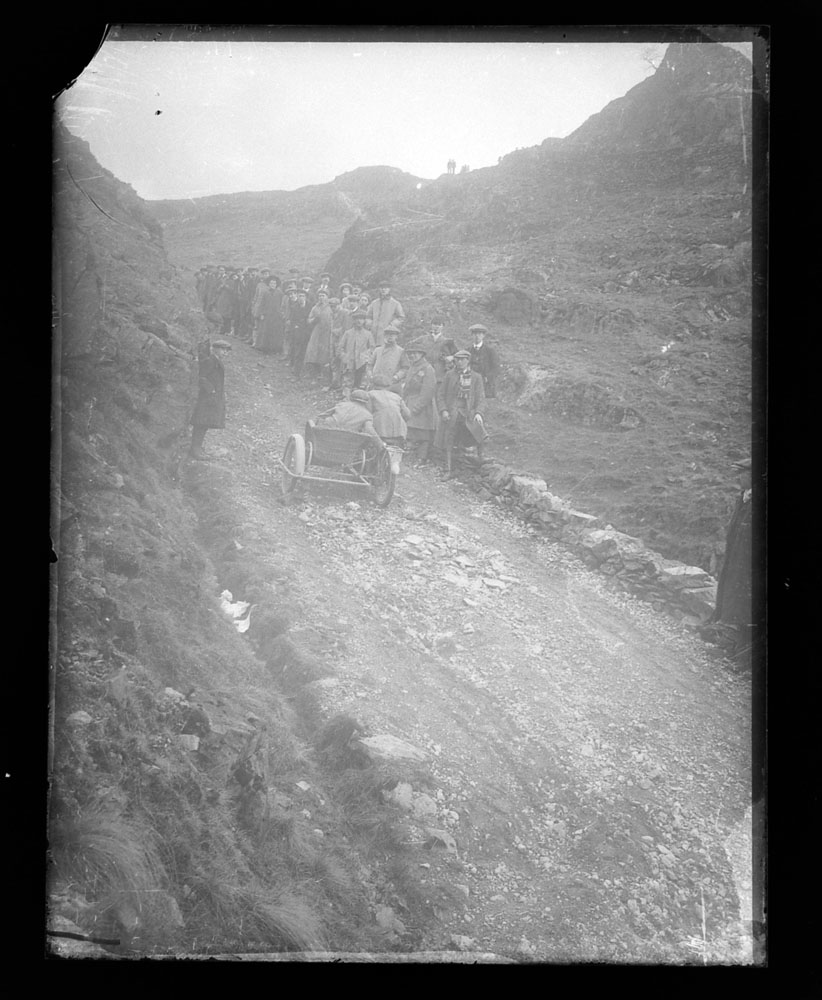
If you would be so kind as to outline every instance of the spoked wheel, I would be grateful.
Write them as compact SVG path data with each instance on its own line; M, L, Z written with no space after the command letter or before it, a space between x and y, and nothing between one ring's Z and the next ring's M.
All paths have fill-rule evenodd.
M288 439L282 461L285 468L281 473L281 488L284 496L289 496L294 492L298 479L305 473L305 443L303 437L296 433Z
M377 458L377 465L374 480L374 501L378 506L385 507L390 503L395 489L396 477L392 470L390 453L386 448Z

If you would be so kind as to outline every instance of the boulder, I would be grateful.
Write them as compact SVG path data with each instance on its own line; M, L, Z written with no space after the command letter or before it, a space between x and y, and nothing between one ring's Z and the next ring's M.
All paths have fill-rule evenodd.
M421 820L429 819L436 816L437 812L436 802L427 794L422 793L415 796L413 800L412 811L414 818Z
M716 581L700 567L690 566L670 560L664 560L659 572L659 582L669 589L684 590L691 590L708 586L715 585Z
M382 734L373 737L361 738L358 742L367 748L373 755L387 760L400 759L406 759L422 761L427 759L427 754L417 747L390 734Z
M527 487L540 493L545 493L547 490L547 484L544 479L523 475L512 475L510 486L521 494Z

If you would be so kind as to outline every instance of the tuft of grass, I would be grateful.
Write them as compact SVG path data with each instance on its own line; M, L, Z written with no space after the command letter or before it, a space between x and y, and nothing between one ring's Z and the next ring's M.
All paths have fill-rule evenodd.
M55 823L51 832L52 887L65 886L94 904L91 912L96 923L113 926L118 923L138 925L150 933L156 903L155 894L161 893L169 881L160 859L151 831L114 814L96 809L75 818L61 820Z

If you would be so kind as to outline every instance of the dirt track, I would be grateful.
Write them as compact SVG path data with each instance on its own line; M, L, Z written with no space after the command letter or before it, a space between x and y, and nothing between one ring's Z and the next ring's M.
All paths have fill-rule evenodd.
M490 502L480 502L465 483L443 481L434 469L404 469L392 506L382 511L361 494L312 491L287 507L280 503L275 459L290 434L330 402L317 383L294 381L283 364L236 342L227 364L228 430L210 432L205 442L214 459L193 466L228 492L238 512L236 539L274 552L292 604L303 608L292 632L329 670L315 685L331 707L351 714L373 733L391 733L424 750L429 759L409 781L435 803L438 811L418 823L409 812L408 838L430 883L434 920L423 948L447 947L455 934L464 947L543 959L657 961L741 960L737 895L724 842L750 803L749 677L731 674L689 633L640 602L609 591L605 580ZM448 830L457 850L424 850L425 826Z

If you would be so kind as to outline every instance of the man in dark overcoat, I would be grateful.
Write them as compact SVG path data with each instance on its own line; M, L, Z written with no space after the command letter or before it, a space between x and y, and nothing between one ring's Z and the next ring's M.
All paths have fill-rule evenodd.
M203 460L206 456L201 449L207 429L221 429L225 427L225 393L224 389L225 375L223 360L231 349L231 344L224 340L217 340L209 344L206 340L198 349L199 379L198 397L191 420L193 430L189 454L193 458Z

